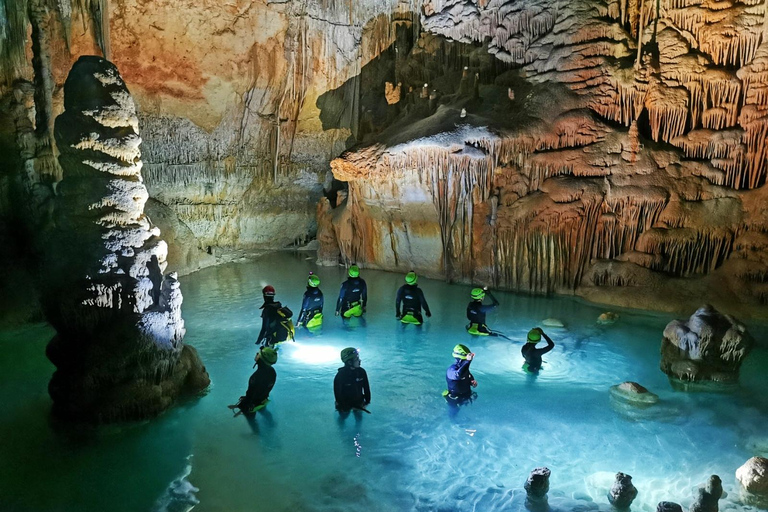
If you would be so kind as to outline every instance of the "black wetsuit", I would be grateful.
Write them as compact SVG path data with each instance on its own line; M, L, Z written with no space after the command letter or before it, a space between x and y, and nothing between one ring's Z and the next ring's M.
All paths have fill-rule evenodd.
M469 303L467 307L467 318L471 324L467 326L468 330L472 324L477 324L477 331L486 333L490 332L486 324L486 314L491 311L499 305L499 303L495 297L488 292L488 296L492 299L492 304L488 305L483 304L482 300L474 300Z
M261 314L262 322L262 327L257 339L256 343L259 344L269 345L274 344L275 340L273 339L279 319L277 310L282 307L281 303L270 297L266 297L264 304L259 308L263 310Z
M532 372L536 372L541 368L542 362L542 356L552 350L555 345L553 341L547 337L544 337L547 343L546 347L540 349L536 348L535 343L525 343L522 348L521 352L526 361L527 369Z
M250 377L247 390L245 396L241 397L236 407L240 409L245 413L249 413L253 408L261 404L268 399L270 393L276 381L276 372L272 366L265 363L260 358L257 364L257 370Z
M315 316L316 313L322 313L324 305L324 298L320 289L315 287L308 286L304 294L301 309L297 321L300 324L304 324Z
M337 410L343 411L347 411L353 408L361 408L367 405L371 402L371 396L369 384L366 371L362 368L358 368L354 369L348 366L338 368L338 372L334 380L334 392Z
M367 286L365 281L359 277L355 278L349 278L342 283L336 307L336 312L342 314L355 305L359 301L364 311L367 304Z
M470 371L471 360L456 359L455 363L448 367L446 374L446 379L449 393L448 397L454 399L462 399L471 398L472 394L471 382L475 380Z
M431 313L426 300L421 289L417 285L405 284L399 288L396 298L396 314L399 319L401 316L401 302L403 315L409 313L416 318L419 322L423 322L422 312L422 306L429 318Z

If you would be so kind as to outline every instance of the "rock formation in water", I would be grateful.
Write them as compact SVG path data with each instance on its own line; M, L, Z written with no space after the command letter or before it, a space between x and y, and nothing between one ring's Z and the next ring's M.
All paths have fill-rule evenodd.
M608 500L616 509L628 509L636 497L638 492L634 485L632 483L632 476L619 472L616 476L615 480L608 494Z
M761 457L752 457L743 465L736 470L736 478L742 486L742 500L747 504L763 508L768 508L768 459Z
M658 402L658 396L643 386L635 382L628 381L611 387L610 392L612 398L637 407L646 407L654 404Z
M63 178L58 185L53 219L56 226L49 231L45 255L43 304L46 317L58 332L47 347L47 355L57 368L48 386L56 415L72 419L101 422L138 419L154 416L167 408L183 392L199 392L209 385L209 378L193 347L183 344L185 330L181 312L182 295L175 273L163 276L168 248L143 211L149 195L142 179L138 122L132 98L115 66L101 57L81 57L72 68L64 87L64 112L55 120L55 132Z
M718 502L723 494L722 483L720 478L716 475L712 475L709 480L706 486L698 488L698 493L693 502L688 512L718 512L719 509Z
M549 479L552 471L545 467L539 467L532 470L524 486L528 498L534 500L544 500L549 490Z
M673 502L662 501L657 505L656 512L683 512L681 505Z
M712 383L716 385L729 385L737 383L740 366L753 347L754 341L744 325L729 315L723 315L709 305L705 305L697 310L686 323L675 319L665 327L661 348L661 370L669 376L673 385L685 388L697 383Z

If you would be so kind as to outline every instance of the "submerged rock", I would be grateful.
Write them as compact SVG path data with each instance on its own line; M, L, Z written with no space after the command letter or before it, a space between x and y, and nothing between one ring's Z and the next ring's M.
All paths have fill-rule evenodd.
M657 505L656 512L683 512L681 505L673 502L662 501Z
M643 386L635 382L628 381L620 384L612 386L610 390L611 397L626 403L642 407L652 405L658 402L658 396Z
M43 303L46 317L58 333L47 346L47 355L57 368L49 384L54 414L74 420L104 422L149 418L168 408L183 391L198 392L209 384L208 376L194 349L183 344L185 329L181 313L182 293L175 273L163 275L167 262L167 245L143 211L149 195L141 177L140 140L134 103L116 67L104 59L88 55L76 61L64 86L64 112L56 119L55 132L64 179L59 183L54 215L56 227L49 233L45 257Z
M609 325L614 324L618 320L619 316L617 313L609 312L605 312L598 316L597 323L600 325Z
M736 477L742 487L742 499L745 503L763 508L768 508L768 459L761 457L752 457L743 465L736 470Z
M549 318L545 319L541 322L545 327L554 328L564 328L565 326L562 321L559 320L555 318Z
M619 509L625 509L629 508L636 497L638 492L634 485L632 483L632 476L620 472L616 474L615 480L608 494L609 502L615 507Z
M704 383L709 385L708 390L724 390L738 382L739 369L743 360L751 351L754 341L743 325L731 316L721 314L711 306L705 305L697 310L686 323L676 320L670 322L665 328L662 343L660 369L669 376L673 386L687 390L693 389L690 384Z

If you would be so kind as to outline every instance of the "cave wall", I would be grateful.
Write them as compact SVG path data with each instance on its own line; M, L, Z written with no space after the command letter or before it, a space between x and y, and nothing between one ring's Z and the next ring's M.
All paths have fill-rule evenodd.
M765 317L768 303L768 240L766 170L768 114L768 42L764 42L768 17L765 2L629 1L520 2L497 0L439 0L424 2L421 21L425 30L408 59L418 64L422 52L453 56L442 69L402 74L398 79L403 107L371 141L349 150L331 163L336 177L349 182L349 197L330 221L321 222L321 243L337 242L341 259L401 272L411 269L461 282L473 282L533 293L576 293L594 300L644 308L684 310L706 298L728 311ZM411 240L427 237L432 247L441 247L440 257L429 263L411 251ZM411 230L411 219L417 220L418 235Z

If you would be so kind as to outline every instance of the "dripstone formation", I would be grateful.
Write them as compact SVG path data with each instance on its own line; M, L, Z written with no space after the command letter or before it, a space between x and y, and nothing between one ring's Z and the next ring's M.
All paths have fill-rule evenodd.
M81 57L74 65L64 85L64 112L55 121L55 134L64 179L58 184L53 230L47 234L49 242L45 257L44 308L46 317L58 332L47 347L47 355L57 368L49 384L54 413L62 417L85 421L104 422L151 417L166 409L182 392L198 392L209 385L209 378L193 347L183 344L185 330L181 312L182 295L175 274L163 275L168 247L143 211L149 195L141 177L140 140L135 105L115 65L100 57Z
M620 472L616 474L615 480L609 492L608 497L609 502L616 508L621 510L629 508L636 497L638 493L638 491L632 483L632 476Z
M697 310L686 323L675 319L665 327L661 350L661 370L669 376L672 384L677 387L687 388L693 385L705 383L716 389L719 386L737 384L740 366L753 347L755 341L746 330L745 326L729 315L723 315L709 305L705 305Z

